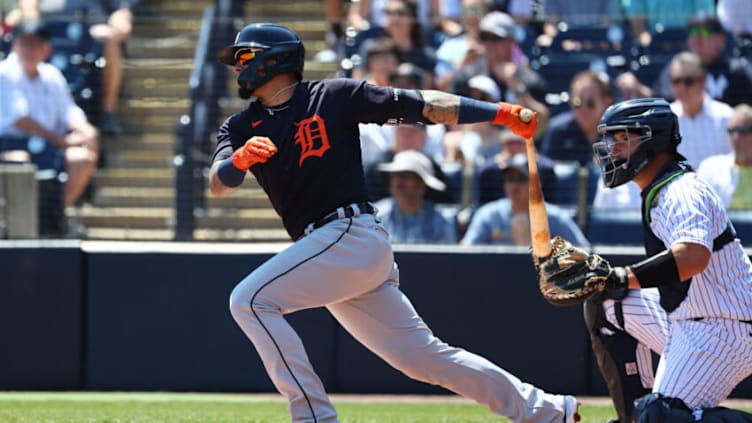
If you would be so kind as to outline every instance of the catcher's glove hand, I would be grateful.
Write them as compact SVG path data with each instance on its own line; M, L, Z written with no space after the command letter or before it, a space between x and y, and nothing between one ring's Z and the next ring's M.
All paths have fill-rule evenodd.
M548 257L542 259L534 256L533 260L538 273L540 290L544 298L550 303L556 306L567 306L580 304L596 292L607 291L627 287L628 278L626 270L622 267L612 267L607 260L596 254L590 254L583 250L574 246L562 237L558 236L551 240L552 252Z

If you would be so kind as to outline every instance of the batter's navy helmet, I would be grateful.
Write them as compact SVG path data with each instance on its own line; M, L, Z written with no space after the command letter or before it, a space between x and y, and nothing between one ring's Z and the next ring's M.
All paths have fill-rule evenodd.
M258 88L277 75L288 72L294 72L301 81L305 57L305 51L303 43L296 33L283 26L269 23L255 23L247 25L238 32L234 43L221 49L218 55L219 62L233 66L244 60L245 66L238 76L237 80L241 97L248 98Z
M601 137L600 141L593 144L596 159L602 171L604 184L611 188L621 185L629 181L650 162L658 152L673 152L679 160L686 160L677 151L677 147L681 141L677 117L671 110L668 102L661 98L639 98L620 102L610 106L603 114L597 129ZM639 139L635 140L628 135L638 135ZM617 135L619 132L626 135Z

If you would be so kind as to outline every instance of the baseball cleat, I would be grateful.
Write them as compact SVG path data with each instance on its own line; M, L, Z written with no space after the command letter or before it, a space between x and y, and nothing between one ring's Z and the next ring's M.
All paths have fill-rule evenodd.
M568 396L564 396L564 400L565 416L564 423L576 423L580 421L581 417L578 412L579 404L574 396L566 395Z

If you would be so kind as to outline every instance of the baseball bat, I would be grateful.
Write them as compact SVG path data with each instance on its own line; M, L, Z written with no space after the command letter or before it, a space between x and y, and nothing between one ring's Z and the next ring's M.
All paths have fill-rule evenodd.
M552 249L550 241L550 235L549 224L537 166L536 155L536 151L533 138L531 137L525 139L528 159L529 185L529 211L531 238L533 252L536 257L543 258L549 256ZM520 112L520 117L524 122L526 117Z

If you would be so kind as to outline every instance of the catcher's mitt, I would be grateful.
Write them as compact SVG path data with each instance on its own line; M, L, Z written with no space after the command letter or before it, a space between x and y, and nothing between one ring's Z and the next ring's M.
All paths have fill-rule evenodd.
M568 306L581 304L592 295L598 292L620 288L625 288L627 284L627 274L625 269L620 267L612 267L607 260L596 254L590 254L583 250L574 246L564 238L557 236L551 240L552 248L551 254L545 258L532 257L538 273L540 290L544 298L550 303L556 306Z

